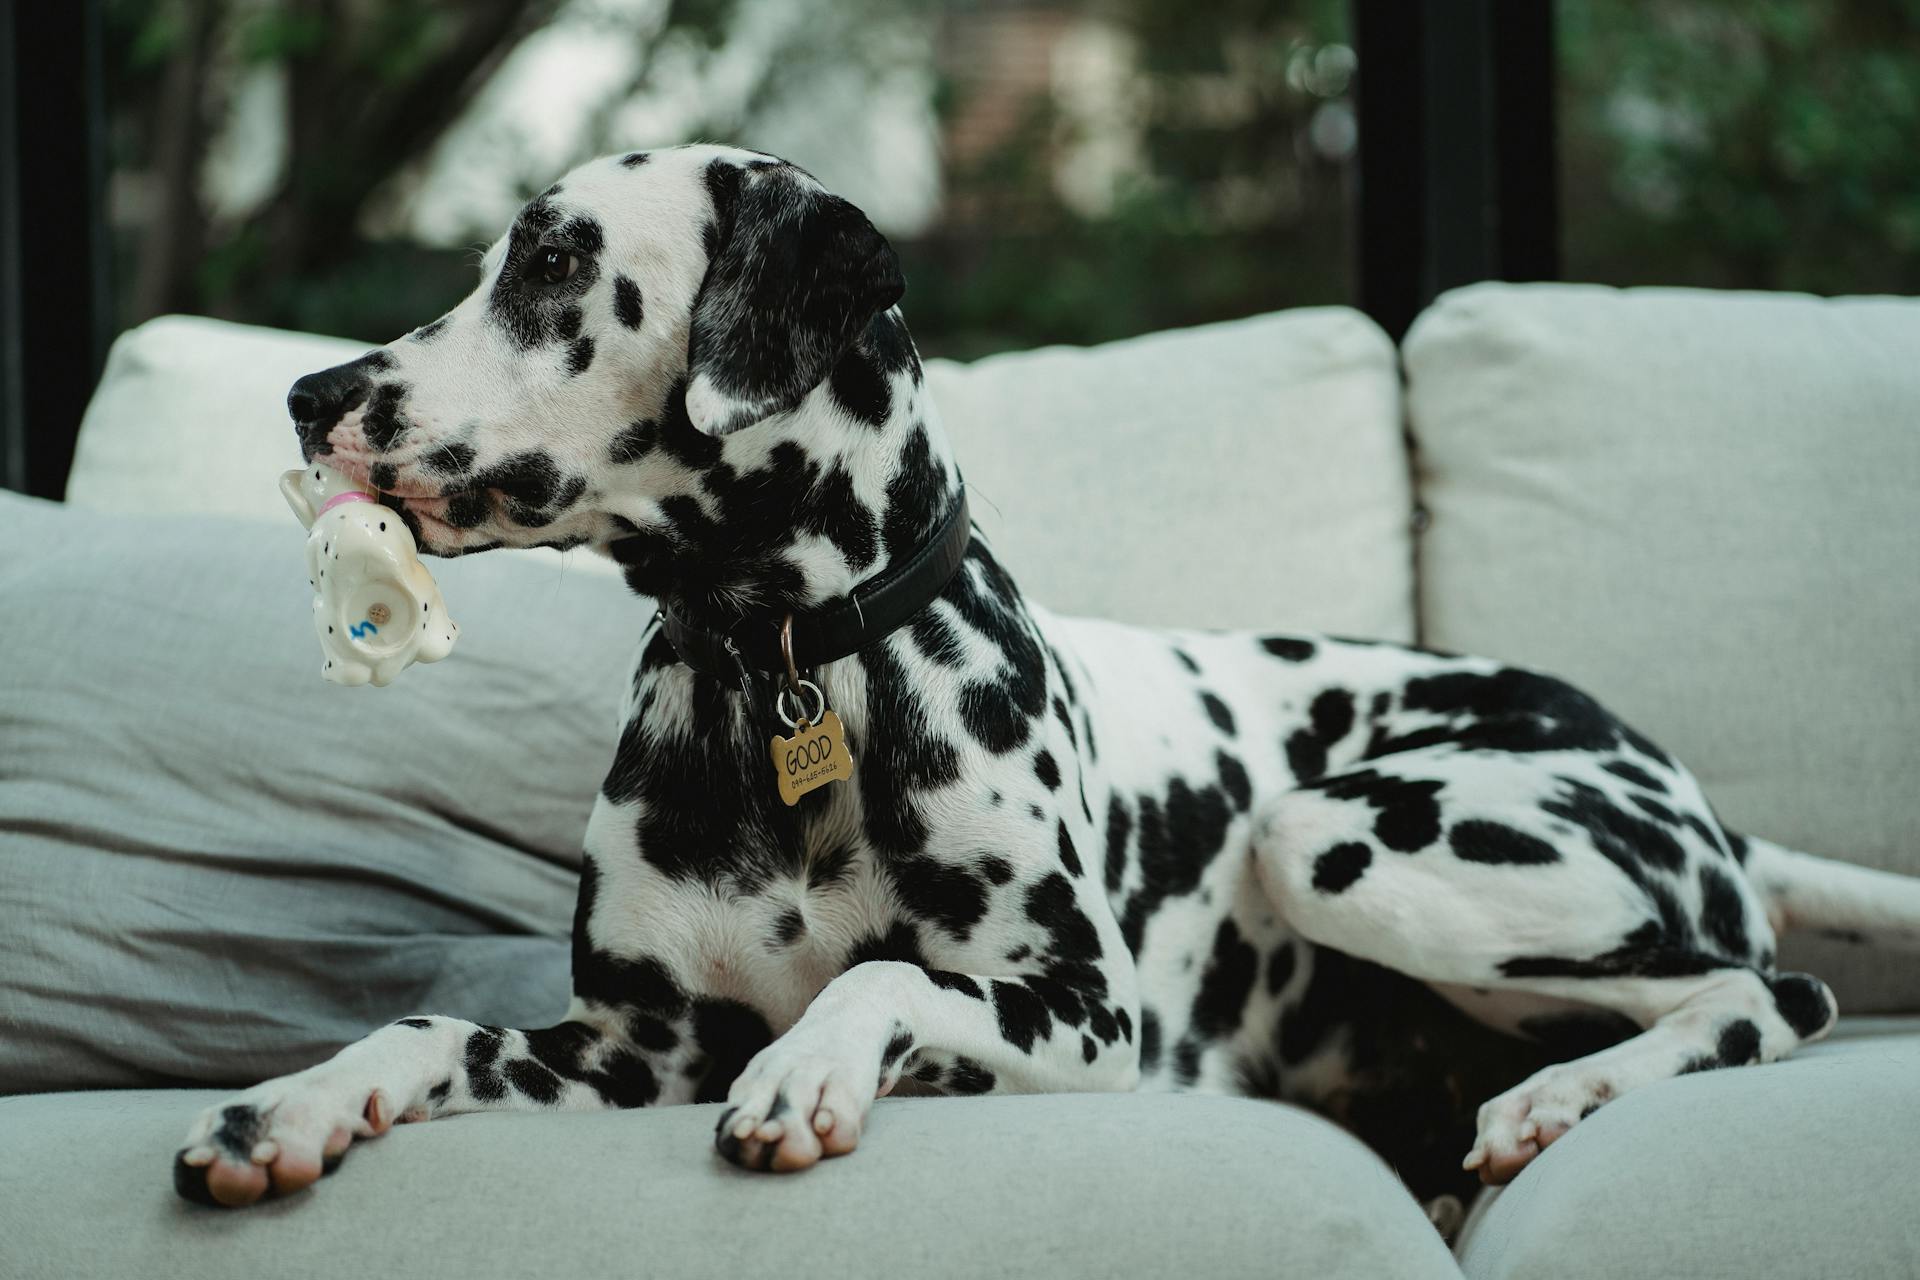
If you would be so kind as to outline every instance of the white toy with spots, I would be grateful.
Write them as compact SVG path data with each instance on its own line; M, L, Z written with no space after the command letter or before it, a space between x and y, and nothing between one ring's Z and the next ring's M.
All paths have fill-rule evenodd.
M435 662L450 654L460 630L448 614L436 583L420 560L413 535L402 520L350 478L316 462L281 475L280 490L309 532L306 555L309 577L314 588L313 617L323 652L322 677L337 684L384 686L413 662Z

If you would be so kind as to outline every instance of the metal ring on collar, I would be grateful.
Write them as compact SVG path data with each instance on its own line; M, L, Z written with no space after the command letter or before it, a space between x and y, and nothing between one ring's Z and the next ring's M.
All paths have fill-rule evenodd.
M810 680L802 679L798 683L802 690L810 690L817 700L816 708L813 714L804 718L809 725L816 725L826 710L826 699L821 689ZM788 689L781 687L776 699L776 713L789 729L797 728L799 723L787 710Z

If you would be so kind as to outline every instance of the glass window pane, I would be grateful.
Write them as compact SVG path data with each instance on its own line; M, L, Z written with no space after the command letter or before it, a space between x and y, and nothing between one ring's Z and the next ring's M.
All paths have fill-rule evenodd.
M1675 284L1842 293L1920 293L1920 168L1913 149L1920 134L1920 5L1863 0L1559 0L1565 272L1569 279L1622 284Z
M908 271L913 329L927 353L966 355L1055 341L1084 342L1289 306L1350 299L1350 175L1356 140L1345 0L1244 0L1196 6L1185 0L737 0L668 5L662 0L532 0L459 6L408 0L331 5L305 0L111 0L106 4L112 152L110 199L119 322L179 310L384 341L442 312L474 283L475 249L500 234L521 202L591 155L693 139L739 143L787 156L865 209L898 246Z

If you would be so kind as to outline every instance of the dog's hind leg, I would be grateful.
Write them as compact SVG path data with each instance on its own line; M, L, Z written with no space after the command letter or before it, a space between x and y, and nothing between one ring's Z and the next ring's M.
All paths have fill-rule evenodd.
M1685 1072L1775 1060L1830 1029L1837 1012L1828 988L1808 975L1771 973L1772 940L1759 895L1748 886L1731 852L1679 822L1657 826L1623 807L1610 807L1600 779L1581 779L1571 758L1546 771L1524 757L1444 751L1400 753L1276 798L1256 820L1254 851L1257 873L1289 926L1315 942L1425 981L1474 1016L1504 1030L1530 1035L1528 1020L1505 1021L1521 995L1537 1011L1540 998L1625 1015L1641 1032L1588 1057L1547 1067L1480 1109L1478 1138L1465 1163L1489 1182L1505 1182L1594 1107L1638 1085Z
M1745 872L1765 900L1767 913L1777 932L1810 931L1857 942L1902 950L1920 950L1920 879L1797 852L1759 838L1731 836L1736 855L1742 857Z
M1832 1022L1832 999L1823 983L1805 974L1789 974L1769 979L1750 969L1724 969L1696 977L1591 979L1584 993L1588 1002L1627 1013L1638 1021L1659 1010L1645 1031L1599 1053L1548 1066L1479 1108L1477 1141L1462 1165L1492 1185L1508 1182L1544 1149L1599 1106L1635 1087L1691 1072L1772 1062L1821 1034Z
M692 1087L678 1066L683 1037L663 1020L575 1018L541 1030L509 1030L446 1017L407 1017L380 1029L312 1068L259 1084L199 1114L175 1158L174 1182L181 1196L204 1204L235 1207L303 1189L337 1166L353 1139L379 1136L394 1124L472 1111L628 1107L687 1100Z

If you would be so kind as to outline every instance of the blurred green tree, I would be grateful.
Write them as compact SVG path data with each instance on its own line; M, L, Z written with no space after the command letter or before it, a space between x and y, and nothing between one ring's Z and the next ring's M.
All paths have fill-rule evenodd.
M1186 0L1108 0L1104 3L1030 6L1093 20L1108 32L1124 62L1106 93L1081 106L1054 93L1033 96L1018 126L980 154L949 154L946 217L932 233L902 248L911 285L912 321L922 345L962 357L1050 342L1086 343L1294 305L1349 301L1353 53L1345 44L1345 0L1221 0L1199 12ZM948 116L967 114L971 95L1002 91L996 79L970 84L963 68L949 68L941 102ZM1073 194L1077 154L1098 149L1112 173L1103 192ZM957 3L948 7L949 20L976 7Z
M370 338L391 337L443 311L473 286L471 256L369 231L369 221L470 107L517 46L559 16L634 53L629 79L606 89L583 123L583 157L633 145L617 135L616 113L649 82L659 55L672 55L680 72L716 61L749 6L741 0L657 0L656 4L571 0L106 0L112 166L120 176L118 254L122 323L173 310ZM734 141L754 115L833 61L841 67L874 64L887 50L886 0L836 0L812 5L820 14L776 31L781 46L741 96L693 111L687 136ZM272 190L238 210L215 208L206 176L211 149L237 113L279 133L278 148L287 159ZM282 106L239 99L250 71L265 66L283 72ZM528 197L555 176L541 166L513 176ZM524 159L503 149L492 162L511 171Z
M371 194L401 169L421 157L466 107L512 48L552 16L559 0L470 0L457 6L414 0L356 3L351 0L111 0L106 11L116 160L144 173L148 214L126 251L133 275L124 295L128 321L175 309L297 324L306 287L354 269L365 247L357 228ZM286 70L285 146L299 161L285 166L279 186L258 206L223 226L208 207L202 175L211 141L230 107L240 69L275 62Z
M1560 0L1567 275L1619 284L1683 284L1822 292L1920 292L1920 21L1920 3L1910 0Z
M754 144L764 128L850 66L875 78L934 59L929 89L945 135L942 212L924 232L896 238L906 263L915 333L928 353L968 355L1053 341L1088 342L1292 305L1350 300L1354 52L1346 46L1346 0L1086 0L686 0L139 0L106 0L124 321L176 309L370 338L389 337L442 310L472 286L471 258L376 228L379 214L522 41L560 14L588 17L636 52L629 76L602 95L581 132L584 152L621 149L624 105L663 74L725 65L735 43L761 44L761 66L726 101L701 99L671 126L684 136ZM1837 291L1920 292L1920 0L1559 0L1564 238L1571 279ZM214 141L235 116L248 68L282 71L282 177L243 208L214 207L204 179ZM530 195L554 175L517 174ZM1010 60L1029 78L1010 90ZM792 9L776 31L764 14Z

